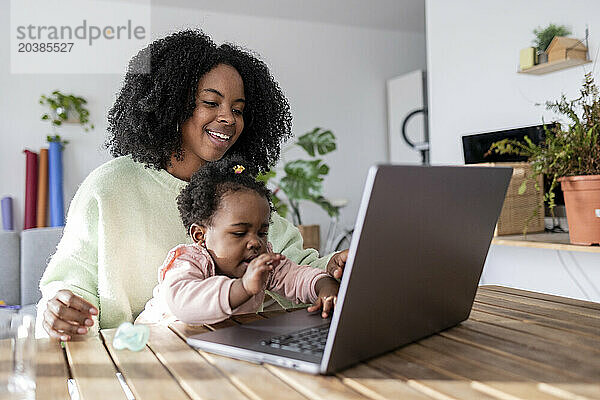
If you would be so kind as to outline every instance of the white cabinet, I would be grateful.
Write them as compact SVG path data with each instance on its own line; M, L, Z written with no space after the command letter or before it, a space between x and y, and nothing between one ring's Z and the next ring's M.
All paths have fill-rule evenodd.
M399 164L421 164L421 156L419 151L406 143L402 136L402 126L407 116L414 111L423 109L427 107L426 92L426 73L422 70L418 70L394 78L387 81L388 140L388 155L390 163ZM426 119L428 114L424 112L410 118L407 123L406 129L409 140L418 145L428 140Z

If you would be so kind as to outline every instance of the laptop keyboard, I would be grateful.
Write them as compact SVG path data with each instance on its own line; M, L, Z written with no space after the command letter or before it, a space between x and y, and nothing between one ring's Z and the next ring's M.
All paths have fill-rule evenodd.
M329 323L324 325L305 329L283 335L271 337L270 339L261 341L261 345L262 345L285 350L316 355L323 354L330 324Z

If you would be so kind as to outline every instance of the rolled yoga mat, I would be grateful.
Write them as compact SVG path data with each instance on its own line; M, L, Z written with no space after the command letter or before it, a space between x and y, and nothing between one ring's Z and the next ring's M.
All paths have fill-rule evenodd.
M24 150L26 157L26 180L25 203L24 223L23 230L37 227L36 226L36 214L37 192L38 157L36 153L29 150Z
M47 225L48 190L48 149L40 149L39 158L38 190L36 226L39 228L48 226Z
M2 198L1 202L2 216L2 223L4 231L10 231L14 230L13 215L12 198L7 196L7 197Z
M50 227L64 226L63 184L62 161L62 144L58 142L49 142L48 158L49 180L49 195L50 217Z

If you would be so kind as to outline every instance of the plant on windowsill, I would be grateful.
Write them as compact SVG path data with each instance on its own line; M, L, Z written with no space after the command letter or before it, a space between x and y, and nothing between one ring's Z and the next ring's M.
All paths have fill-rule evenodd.
M544 199L553 215L555 204L555 189L559 182L564 193L570 240L574 244L600 244L600 95L592 74L587 73L578 98L568 101L563 93L560 100L546 102L546 108L566 117L570 121L563 125L557 123L549 128L545 126L545 140L537 146L526 136L524 142L508 139L493 143L489 151L501 154L512 154L526 156L532 164L532 175L519 187L519 193L523 193L528 182L534 182L538 175L544 174L551 179L550 187L544 195ZM543 189L536 185L536 190Z
M319 248L319 225L303 225L300 210L301 202L306 201L313 202L322 208L330 216L337 216L340 208L335 206L322 195L322 181L329 172L329 166L319 157L336 150L336 138L330 130L325 130L317 127L301 136L283 151L287 150L294 146L300 146L307 154L310 159L298 159L285 162L283 169L283 174L279 180L274 168L261 175L257 178L274 187L272 199L274 207L279 214L285 218L290 210L292 219L303 233L305 247ZM279 197L281 193L285 194L283 198Z

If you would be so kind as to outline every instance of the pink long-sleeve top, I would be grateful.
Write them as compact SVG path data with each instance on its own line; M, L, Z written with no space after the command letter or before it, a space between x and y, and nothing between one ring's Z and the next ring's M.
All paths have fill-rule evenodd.
M146 305L144 310L135 321L139 323L167 323L177 320L190 324L215 323L228 318L232 315L257 312L264 299L264 291L255 295L235 309L231 309L229 302L229 291L235 279L216 274L214 261L206 249L196 244L181 244L170 250L158 273L158 284L153 291L153 297ZM317 281L327 275L325 271L308 266L300 266L287 258L273 270L267 282L266 289L277 293L294 302L314 303L317 298L315 287Z

